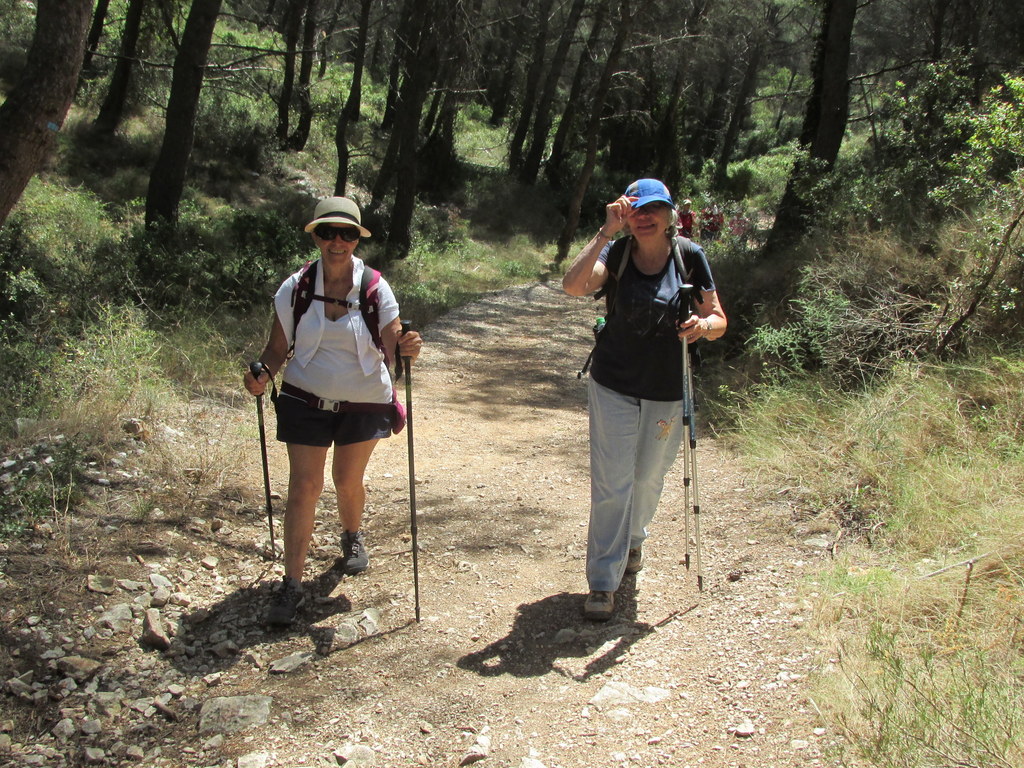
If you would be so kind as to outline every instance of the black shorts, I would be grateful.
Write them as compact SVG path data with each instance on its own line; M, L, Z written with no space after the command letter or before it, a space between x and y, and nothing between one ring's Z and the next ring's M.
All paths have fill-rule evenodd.
M300 399L281 393L276 399L275 408L277 419L277 441L308 446L327 447L333 445L346 445L389 437L392 431L393 415L389 412L333 412L311 407Z

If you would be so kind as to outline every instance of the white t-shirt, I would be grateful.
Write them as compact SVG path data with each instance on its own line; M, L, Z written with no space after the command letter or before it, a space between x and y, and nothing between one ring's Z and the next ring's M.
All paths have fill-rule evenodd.
M302 270L285 280L275 295L275 309L289 343L295 342L294 356L286 364L283 380L306 391L327 399L355 402L389 403L392 399L391 379L383 356L373 343L371 334L358 308L350 308L349 312L334 321L326 319L323 301L314 300L300 319L296 334L293 323L292 297ZM398 303L388 283L381 277L378 283L378 317L381 329L399 317ZM363 261L353 256L353 287L346 299L358 305L360 284L364 267ZM318 265L315 293L323 295L323 269Z

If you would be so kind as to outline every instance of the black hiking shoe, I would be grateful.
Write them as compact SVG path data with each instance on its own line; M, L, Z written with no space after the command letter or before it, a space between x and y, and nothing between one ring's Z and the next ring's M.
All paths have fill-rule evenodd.
M280 627L290 626L294 621L298 610L304 602L304 596L301 583L297 580L285 576L272 601L266 616L266 623L271 626Z
M368 554L364 543L362 530L352 533L344 530L342 538L343 556L336 561L336 565L345 575L355 575L365 572L369 567Z
M614 593L610 591L603 591L591 590L585 601L584 608L584 616L588 619L596 621L607 621L611 618L614 608Z
M644 563L643 549L642 545L637 547L629 549L625 573L630 574L635 574L642 570Z

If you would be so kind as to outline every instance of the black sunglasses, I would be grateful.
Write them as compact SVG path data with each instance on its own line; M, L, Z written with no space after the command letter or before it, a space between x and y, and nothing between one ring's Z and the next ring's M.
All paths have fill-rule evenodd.
M361 237L360 232L357 228L351 227L336 227L325 224L320 224L315 227L313 231L317 238L326 241L332 241L339 235L344 242L355 242Z

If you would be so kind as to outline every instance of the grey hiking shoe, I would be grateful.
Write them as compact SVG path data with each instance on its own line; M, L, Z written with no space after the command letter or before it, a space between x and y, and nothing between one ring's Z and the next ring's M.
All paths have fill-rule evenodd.
M266 616L266 621L268 625L280 627L285 626L290 626L294 621L298 610L304 602L304 596L301 584L298 580L285 576L272 601Z
M643 550L642 545L637 547L629 549L625 573L630 574L638 573L643 567L644 561Z
M336 564L346 575L354 575L365 572L369 567L368 554L364 543L362 530L352 533L344 530L342 538L343 555Z
M589 619L597 621L607 621L611 616L614 609L614 593L609 591L601 591L591 590L586 600L584 606L584 616Z

